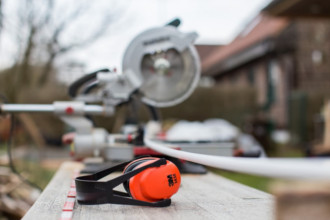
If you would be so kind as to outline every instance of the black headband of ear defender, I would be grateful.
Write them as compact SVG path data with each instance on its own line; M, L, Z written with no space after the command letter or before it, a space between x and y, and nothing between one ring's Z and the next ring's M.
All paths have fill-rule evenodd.
M171 199L166 199L155 202L150 202L133 199L128 193L126 193L114 190L115 187L127 181L132 177L145 170L152 167L159 167L166 164L166 159L162 158L149 164L133 170L126 172L126 173L108 181L102 182L98 180L116 171L123 170L131 161L120 164L103 170L90 175L82 176L75 179L77 196L76 197L79 204L89 205L110 203L117 204L138 205L142 206L161 207L165 207L171 205Z

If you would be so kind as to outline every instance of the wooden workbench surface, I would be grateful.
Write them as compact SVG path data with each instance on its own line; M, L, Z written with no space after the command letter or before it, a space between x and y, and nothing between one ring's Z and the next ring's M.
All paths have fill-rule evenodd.
M156 208L108 204L91 206L83 206L76 203L73 213L73 219L167 219L251 219L256 220L260 219L265 220L274 218L273 209L274 205L272 196L268 194L238 183L234 182L212 173L204 175L183 175L181 187L178 193L172 197L172 203L170 207L162 208ZM65 162L61 167L53 178L40 197L24 217L24 219L60 219L61 214L71 182L74 170L83 168L81 163Z

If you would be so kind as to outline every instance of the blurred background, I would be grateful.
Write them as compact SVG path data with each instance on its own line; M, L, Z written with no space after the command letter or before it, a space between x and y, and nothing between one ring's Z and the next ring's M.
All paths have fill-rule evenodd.
M70 83L87 73L102 68L110 68L120 72L122 56L129 42L140 32L152 27L164 25L177 16L182 20L181 31L196 31L199 35L196 45L202 64L202 76L198 88L188 100L176 106L160 110L164 124L169 127L178 120L201 121L211 118L222 118L257 140L270 157L301 157L330 154L327 149L315 151L315 147L322 147L324 136L324 106L330 95L330 3L325 0L251 0L247 2L243 0L224 1L220 0L189 0L177 1L171 0L161 1L143 0L139 1L99 0L94 1L52 0L0 0L0 90L2 102L17 103L51 103L55 100L68 100L67 88ZM62 161L69 160L69 149L61 144L61 136L70 130L56 116L45 114L20 114L16 116L11 151L18 171L41 188L44 188ZM14 182L17 189L22 181L8 174L7 144L10 140L11 120L9 116L3 115L0 120L0 180L4 184ZM109 132L118 132L123 124L123 117L129 113L129 109L124 106L118 108L115 116L107 119L96 119L99 126L106 127ZM269 179L220 171L216 171L228 177L268 192ZM31 196L32 187L10 196L13 191L13 187L0 187L0 204L7 199L21 196L27 191L29 195L25 199L27 204L32 204L38 192ZM147 120L146 114L141 110L140 117L143 122ZM0 208L0 215L13 215Z

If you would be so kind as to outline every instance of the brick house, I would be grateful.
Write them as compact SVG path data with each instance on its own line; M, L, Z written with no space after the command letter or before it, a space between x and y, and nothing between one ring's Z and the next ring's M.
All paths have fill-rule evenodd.
M330 20L324 19L295 19L279 17L273 17L262 12L250 22L232 42L214 51L203 63L203 73L215 78L218 86L253 86L257 91L257 100L258 104L279 127L284 127L288 126L289 110L288 100L292 91L299 90L306 91L325 90L330 89Z
M202 67L205 66L205 61L209 59L215 51L220 49L223 45L215 44L196 44L195 47L200 58L201 63ZM203 69L202 71L204 71Z

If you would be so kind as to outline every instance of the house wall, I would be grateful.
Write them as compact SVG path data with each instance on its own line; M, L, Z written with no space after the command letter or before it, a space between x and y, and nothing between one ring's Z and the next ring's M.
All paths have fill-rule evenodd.
M240 69L242 70L238 70L230 72L230 74L226 74L225 76L221 77L221 79L217 80L217 85L223 87L234 87L232 86L239 87L245 87L249 85L248 81L246 79L245 73L244 69Z
M325 90L330 88L330 20L314 19L301 19L303 20L296 21L296 25L298 34L297 49L296 53L297 67L297 72L298 88L302 90L310 91L319 90Z
M287 126L288 118L288 111L287 100L288 96L287 85L288 81L287 80L287 76L288 72L285 71L285 67L283 62L282 61L286 58L282 56L275 59L271 62L275 62L274 66L272 71L276 74L275 85L276 90L275 91L275 101L271 108L270 109L270 115L271 117L276 123L279 127L283 127Z
M257 92L257 102L259 106L262 106L266 101L267 97L266 92L267 94L267 86L266 81L267 83L266 68L265 63L262 61L257 63L252 67L254 70L254 82L251 84L256 88Z
M277 72L274 83L275 88L275 100L267 112L270 118L274 120L278 126L283 127L288 126L288 101L293 90L314 91L330 91L330 20L314 19L300 19L294 21L279 35L274 39L276 49L276 53L267 55L256 60L248 64L243 64L236 69L226 73L218 78L218 86L243 86L250 85L256 88L257 92L257 103L261 108L267 103L269 82L269 64L275 62L275 66L273 71ZM254 79L252 83L248 77L251 72L252 69Z
M287 76L285 71L284 62L282 62L282 57L278 57L270 59L267 57L264 58L232 71L221 77L217 82L217 86L226 87L245 87L250 86L255 88L257 92L256 100L259 107L264 107L268 99L267 95L268 85L267 81L270 80L268 74L268 69L271 61L273 67L271 69L273 77L275 92L275 99L269 110L267 111L269 118L273 120L279 126L284 128L287 124L287 95Z

